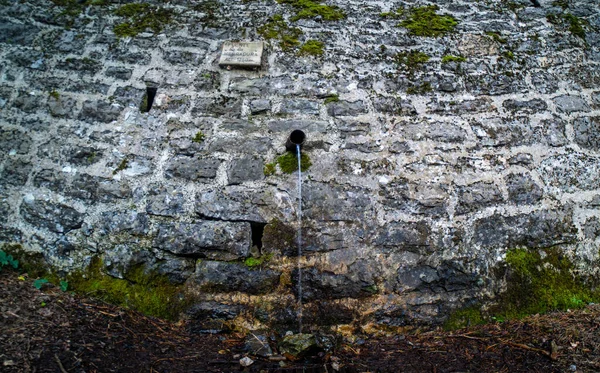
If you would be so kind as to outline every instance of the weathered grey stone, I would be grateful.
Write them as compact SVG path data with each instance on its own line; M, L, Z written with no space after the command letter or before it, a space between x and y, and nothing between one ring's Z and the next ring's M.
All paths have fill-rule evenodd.
M318 102L306 100L286 99L282 103L278 113L281 114L297 114L314 115L318 115L320 111L320 103Z
M500 95L520 92L526 90L526 85L523 76L516 75L511 76L500 74L487 73L483 75L471 75L465 77L465 84L467 91L468 91L476 95Z
M527 118L522 117L513 119L495 118L473 122L471 125L473 131L483 146L511 146L526 145L532 143L532 129Z
M431 112L449 114L464 114L471 113L492 112L496 110L491 99L487 98L477 98L479 99L468 100L446 101L436 101L432 102Z
M196 223L173 223L160 225L157 237L153 242L153 246L177 255L183 255L198 258L205 258L215 260L234 260L247 257L249 253L251 242L251 231L250 224L246 222L203 221Z
M122 107L116 104L104 101L85 101L83 104L81 112L80 111L79 119L83 121L94 121L106 123L109 123L118 119L123 109Z
M250 137L246 138L242 141L237 137L226 137L224 138L217 138L210 142L208 149L211 152L221 152L229 154L233 153L248 154L256 154L263 155L272 147L272 140L268 137Z
M76 115L75 109L76 101L70 98L64 97L58 97L60 98L53 97L49 97L47 103L48 109L51 115L55 117L66 118L74 118Z
M370 129L370 124L357 121L340 119L336 121L338 128L341 133L341 137L344 138L355 136L365 135L369 133ZM323 128L325 130L327 123L324 123Z
M75 147L70 147L63 150L67 159L69 163L80 166L87 166L95 163L99 161L103 155L103 151L97 148L85 146L77 146Z
M271 101L267 99L255 99L257 100L252 100L250 103L250 111L252 115L256 115L265 113L271 110Z
M436 269L428 266L421 266L407 269L403 268L398 274L397 280L398 282L398 291L401 292L416 290L423 286L426 286L439 280L439 276Z
M42 71L46 69L44 55L41 51L35 50L16 50L12 52L6 56L13 62L17 65L28 68Z
M587 219L586 220L584 226L583 224L583 229L584 235L587 239L592 240L597 240L600 236L600 219L597 217L591 217Z
M246 181L255 181L264 179L264 174L263 172L264 164L263 160L258 158L246 157L247 158L235 159L231 162L230 167L227 172L228 180L229 184L240 184Z
M21 24L8 21L4 19L0 23L0 42L5 43L12 44L27 45L31 45L34 40L39 32L40 32L40 28L29 24Z
M191 157L185 156L176 156L167 165L165 169L165 176L168 178L180 178L191 181L205 181L216 178L217 170L221 162L219 160L212 158Z
M413 291L417 290L423 292L427 290L436 293L442 293L460 291L476 288L480 283L480 278L476 274L464 269L459 262L443 262L438 267L424 266L424 265L411 268L400 268L397 279L397 291L402 292Z
M148 234L149 228L149 220L147 215L143 213L139 213L135 211L109 211L101 214L100 221L100 232L105 235L110 234L118 234L124 232L133 235L143 236Z
M229 86L229 90L235 92L242 94L258 95L262 96L271 94L288 95L293 92L293 82L290 77L286 76L281 77L267 77L254 79L250 79L241 77L232 79Z
M220 75L218 72L206 71L196 77L194 84L195 89L199 91L206 90L211 90L218 89L220 84ZM176 85L176 81L171 83ZM182 79L177 79L178 82Z
M319 350L315 336L311 334L293 334L291 335L286 335L283 339L279 344L279 349L281 353L288 356L291 356L295 359L299 359L304 357L311 353Z
M573 123L574 137L574 141L581 146L585 148L591 149L596 151L600 150L600 117L583 117L576 119Z
M255 356L268 357L273 355L273 352L269 344L269 340L267 336L263 334L257 333L252 333L245 338L244 348L250 355Z
M223 116L235 118L239 118L241 115L242 99L230 97L222 96L215 98L201 98L196 102L194 107L192 110L192 115L197 116L214 116L218 117Z
M23 186L27 182L29 174L34 166L31 163L25 160L18 158L10 157L5 161L4 166L0 174L0 180L2 180L4 184L14 186Z
M174 64L196 66L201 64L205 56L205 53L195 53L187 51L169 50L171 51L165 51L163 55L163 59L167 62Z
M21 243L22 241L23 233L19 230L15 228L9 227L5 227L4 225L0 224L0 243Z
M323 183L313 182L303 188L304 197L304 202L303 215L308 218L324 221L355 221L364 219L369 210L371 210L371 200L367 191L359 188Z
M514 203L519 205L522 204L532 204L538 202L543 196L543 191L530 176L523 174L509 174L505 179L509 195L509 200Z
M513 216L505 216L498 214L475 221L473 243L484 248L512 248L522 246L533 248L538 247L548 247L573 242L576 237L576 229L573 224L570 210L540 210L532 213Z
M231 292L238 291L251 294L263 294L271 292L277 287L281 273L269 269L253 270L241 263L230 263L215 261L203 261L198 262L196 266L196 271L193 277L193 281L200 286L203 290L211 292Z
M388 114L395 115L413 115L417 114L416 110L412 104L409 100L387 97L378 97L373 100L373 105L376 111Z
M565 134L565 123L562 119L558 118L553 118L548 120L544 120L540 122L540 127L535 128L534 132L536 140L541 143L550 145L556 147L567 145L568 141Z
M528 166L533 164L533 157L531 154L523 153L518 153L518 154L508 159L508 163L512 165L517 165Z
M184 200L183 194L180 190L157 185L154 185L149 188L148 192L146 211L149 215L154 215L172 217L178 217L184 210L183 204Z
M16 99L14 100L13 105L15 107L26 113L33 113L37 111L44 106L44 102L47 97L38 95L34 92L27 92L21 91Z
M442 122L426 123L418 123L404 122L397 126L396 130L400 132L405 139L417 141L427 138L435 141L446 142L462 142L466 140L467 136L466 130L459 126L451 123Z
M583 112L587 112L591 110L588 104L583 98L579 96L567 95L563 95L554 98L553 101L559 111L564 113Z
M558 188L566 192L574 192L578 190L592 190L600 188L600 159L581 153L572 153L553 156L547 158L538 166L538 171L542 179L547 185Z
M111 66L106 69L105 75L109 77L113 77L120 80L129 80L132 75L133 71L132 69L120 66Z
M137 280L130 278L132 269L142 267L145 273L149 274L152 266L155 260L151 252L147 250L128 244L118 244L113 246L112 246L105 251L103 257L103 263L108 274L114 277L122 279Z
M195 260L193 259L180 258L172 255L164 255L163 259L155 264L154 266L158 274L167 277L171 283L178 284L183 284L195 272Z
M503 102L503 107L507 110L513 112L521 112L531 114L541 112L546 110L547 106L546 102L540 99L535 99L527 101L522 101L509 99Z
M432 250L433 243L431 229L426 222L390 222L385 226L384 230L380 231L374 239L374 244L387 251L392 251L397 252L404 251L408 251L416 253L425 253Z
M386 209L398 210L407 213L422 215L439 216L447 215L448 195L449 185L423 182L421 183L410 183L407 179L399 178L385 185L381 186L379 193L381 198L381 202Z
M302 300L308 302L315 300L351 298L363 298L373 295L371 290L374 285L373 283L368 283L358 280L354 280L345 275L332 273L327 271L321 272L314 268L302 269ZM298 280L298 269L295 269L292 273L293 288L297 298Z
M145 90L133 87L134 86L127 86L123 87L118 87L113 94L114 102L119 104L124 107L130 107L139 108L142 106L142 102L147 94Z
M354 116L362 114L367 113L367 107L363 101L356 101L352 102L346 101L339 101L327 104L327 113L331 116L335 117L342 116Z
M495 184L487 182L478 182L464 186L457 186L458 203L456 209L456 214L464 214L482 209L494 205L500 204L503 200L502 195L499 189Z
M100 71L103 65L98 61L87 57L85 58L68 58L57 63L57 68L67 70L76 71L84 74L88 74L93 75Z
M36 227L40 228L44 228L57 233L64 233L81 227L83 222L83 214L71 207L60 203L54 203L49 201L25 199L21 205L20 209L20 213L24 220Z
M258 192L234 187L230 187L223 190L213 190L198 194L196 198L195 211L199 216L214 219L236 221L241 221L239 220L266 223L266 212L263 210L276 205L280 211L279 205L282 201L277 201L271 190L266 190Z
M306 133L327 133L328 123L325 121L299 120L295 120L280 120L272 121L268 122L268 129L272 132L290 132L297 129L304 131Z

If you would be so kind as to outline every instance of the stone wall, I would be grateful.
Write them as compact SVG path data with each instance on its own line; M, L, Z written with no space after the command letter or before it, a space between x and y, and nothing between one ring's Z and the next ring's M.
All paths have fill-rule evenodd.
M116 37L115 26L136 20L116 12L126 1L101 2L2 0L0 8L0 242L21 244L27 251L40 252L55 269L66 272L86 266L94 255L101 258L110 275L122 278L129 267L142 264L197 292L198 300L189 315L211 314L227 319L249 309L261 322L294 322L297 291L296 247L297 173L285 174L276 159L285 153L285 141L291 130L302 129L308 136L303 150L313 164L303 175L303 254L301 260L305 318L322 321L328 312L339 324L360 317L394 325L444 320L451 310L493 298L504 287L504 258L507 250L518 247L539 248L556 246L577 263L580 273L595 276L600 236L600 12L595 0L541 1L541 8L526 0L436 1L438 15L451 15L459 24L440 37L416 36L399 24L426 1L327 1L345 13L345 18L328 21L317 15L298 19L301 10L290 1L146 1L172 11L170 20L133 37ZM228 40L266 40L261 69L247 70L218 66L221 45ZM301 48L308 39L324 42L323 54ZM157 89L154 100L147 98L148 87ZM276 35L266 34L266 24Z

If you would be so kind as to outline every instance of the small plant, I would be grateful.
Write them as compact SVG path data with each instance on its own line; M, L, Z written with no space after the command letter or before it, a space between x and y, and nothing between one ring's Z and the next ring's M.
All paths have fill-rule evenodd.
M511 60L515 59L513 58L515 57L513 52L511 51L506 51L502 54L506 59Z
M416 71L422 67L425 63L429 61L430 57L426 54L422 52L418 51L412 51L408 52L401 52L395 55L395 62L401 67L408 72L410 76L413 76Z
M49 283L49 280L45 278L40 278L42 279L36 279L33 283L33 287L34 287L39 290L41 290L41 289L45 284Z
M205 139L205 135L200 131L198 131L193 138L192 141L196 143L202 143Z
M334 103L335 102L339 102L339 95L337 94L331 94L326 97L325 96L324 104Z
M291 27L287 24L281 15L277 14L271 17L270 21L257 29L258 34L268 40L279 40L280 47L285 51L289 50L298 46L300 43L297 39L304 33L299 28Z
M127 158L124 158L120 163L117 168L113 171L113 175L115 175L119 172L127 168L129 162Z
M569 24L569 31L574 35L579 37L583 39L585 39L586 34L584 29L583 26L583 22L577 17L576 16L569 13L566 13L563 17Z
M497 32L488 31L487 33L486 31L486 35L490 36L493 40L501 44L505 44L507 43L507 39L500 36L501 35Z
M449 15L442 15L435 13L439 8L435 5L430 6L424 6L410 9L408 17L397 25L408 29L412 35L428 37L441 37L454 30L458 22L456 19Z
M48 93L49 97L56 99L54 100L59 100L60 98L60 94L54 89Z
M433 91L433 87L432 89L430 82L423 82L423 83L419 85L415 85L407 88L406 92L409 94L413 95L420 94L424 94Z
M279 164L281 171L287 174L290 174L298 170L298 162L297 155L291 152L287 152L287 153L277 158L277 163ZM312 164L309 157L306 153L301 153L301 171L304 172L309 169Z
M264 167L263 172L265 176L270 176L276 173L276 167L275 163L266 163Z
M59 283L59 284L61 291L66 292L68 290L69 286L69 285L68 281L62 280Z
M320 41L314 40L308 40L301 46L298 55L303 56L317 56L315 57L322 56L324 53L324 43Z
M244 263L247 267L252 268L256 268L261 266L265 263L271 260L271 259L273 255L272 254L269 254L262 256L259 258L250 257L246 259L245 259Z
M396 19L400 19L404 17L405 13L405 9L403 8L399 8L394 11L390 12L383 12L378 15L382 18Z
M320 1L306 0L277 0L277 3L288 4L295 8L297 12L296 15L291 18L292 21L296 21L300 19L312 19L319 18L326 21L335 21L343 19L347 16L339 7L320 4Z
M122 6L115 10L114 14L127 19L127 21L118 24L113 27L114 34L119 37L133 37L148 29L152 30L156 34L160 32L167 24L171 23L173 15L172 10L154 6L146 3L130 3Z
M2 250L0 250L0 272L4 266L8 267L9 266L13 268L13 269L17 269L19 265L19 261L13 258L12 255L8 255L7 253Z
M452 62L456 62L458 63L467 61L466 60L466 58L461 56L446 55L442 57L441 62L444 64Z

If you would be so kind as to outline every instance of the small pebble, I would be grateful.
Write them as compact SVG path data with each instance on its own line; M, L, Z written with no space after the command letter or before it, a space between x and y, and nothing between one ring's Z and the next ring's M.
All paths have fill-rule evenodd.
M240 359L240 365L244 367L247 367L253 364L254 362L251 358L247 357L243 357L245 358Z
M576 365L570 365L569 370L573 372L575 372L577 369Z

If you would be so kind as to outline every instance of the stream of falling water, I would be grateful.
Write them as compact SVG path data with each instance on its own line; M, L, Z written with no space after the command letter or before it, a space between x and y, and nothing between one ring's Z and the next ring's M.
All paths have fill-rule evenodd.
M298 143L296 146L298 162L298 221L297 244L297 258L298 280L298 311L299 333L302 333L302 273L301 265L302 245L302 224L301 226L302 218L302 182L301 159L301 153L300 146Z

